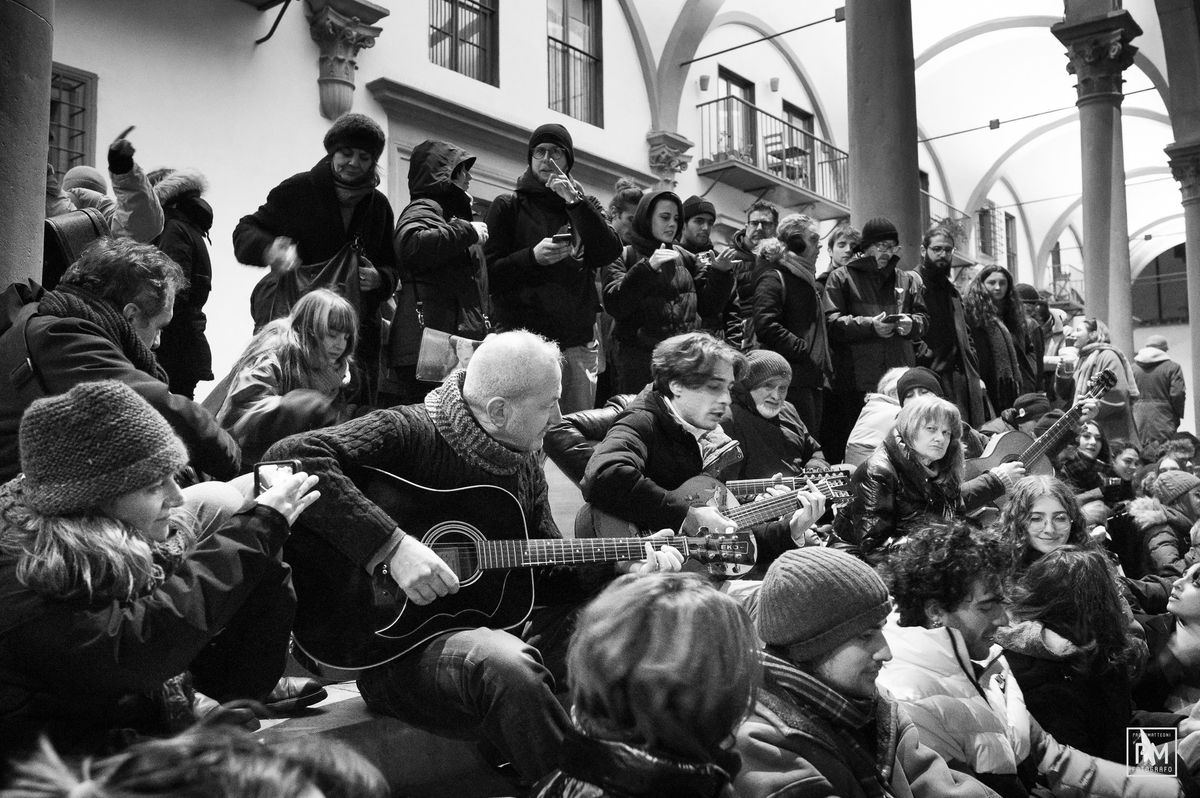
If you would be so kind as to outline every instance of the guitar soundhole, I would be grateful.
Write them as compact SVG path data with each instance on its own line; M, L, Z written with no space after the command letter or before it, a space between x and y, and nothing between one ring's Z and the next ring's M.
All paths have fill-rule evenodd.
M431 528L423 540L450 568L457 576L461 586L469 585L480 576L478 544L486 539L477 529L457 521L450 521Z

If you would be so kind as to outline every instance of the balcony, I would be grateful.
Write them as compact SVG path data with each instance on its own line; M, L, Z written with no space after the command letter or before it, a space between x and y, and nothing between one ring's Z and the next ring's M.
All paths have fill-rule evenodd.
M760 195L782 206L802 209L819 220L848 218L848 156L846 152L804 130L737 97L728 96L700 104L701 130L697 174L732 186L748 193Z

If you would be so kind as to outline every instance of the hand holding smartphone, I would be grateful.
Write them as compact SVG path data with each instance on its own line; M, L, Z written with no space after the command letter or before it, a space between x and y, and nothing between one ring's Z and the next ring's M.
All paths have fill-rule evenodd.
M569 232L565 232L561 233L556 233L550 237L554 244L570 244L572 241L572 234Z
M904 314L891 314L885 316L881 321L886 324L895 324L902 320Z
M294 474L302 470L300 461L295 459L276 461L265 461L256 463L254 468L255 480L255 496L258 496L278 483L281 479Z

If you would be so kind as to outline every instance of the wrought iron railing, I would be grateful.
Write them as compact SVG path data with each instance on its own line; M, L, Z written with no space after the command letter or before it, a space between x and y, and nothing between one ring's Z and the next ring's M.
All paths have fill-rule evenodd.
M739 160L840 204L848 205L848 156L846 152L805 130L762 110L738 97L726 96L697 105L701 123L699 166L727 160Z
M602 73L599 60L588 53L550 36L548 42L549 105L552 109L597 126L603 126Z

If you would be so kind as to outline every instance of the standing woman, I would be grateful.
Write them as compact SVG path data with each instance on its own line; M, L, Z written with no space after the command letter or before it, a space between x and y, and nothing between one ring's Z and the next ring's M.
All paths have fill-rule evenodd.
M1140 440L1133 413L1133 403L1140 395L1131 363L1125 353L1112 345L1107 326L1093 317L1076 316L1070 327L1064 330L1064 340L1078 350L1078 363L1061 357L1056 371L1056 390L1060 396L1073 397L1076 402L1086 392L1089 379L1107 369L1111 369L1116 378L1116 384L1099 398L1095 419L1108 440L1122 439L1140 447Z
M604 308L615 320L614 337L619 343L617 393L638 392L651 381L650 360L654 346L670 337L699 329L702 317L716 314L732 294L733 272L710 268L694 274L695 258L678 244L682 226L682 201L672 191L646 192L640 201L634 218L630 244L625 247L622 256L604 269Z
M367 389L368 402L374 401L377 388L381 341L379 309L396 288L397 276L392 239L393 213L386 196L376 189L380 181L377 164L385 145L384 133L377 123L362 114L348 113L336 120L324 137L325 156L311 170L294 175L270 191L265 203L254 213L242 218L233 232L234 249L239 262L278 271L329 260L357 236L368 261L359 267L360 306L355 308L359 316L359 362Z
M971 336L979 359L980 375L986 386L989 400L995 408L1011 408L1020 394L1036 390L1036 379L1026 353L1026 324L1023 306L1014 292L1011 274L1003 267L995 265L982 268L972 280L964 301L964 309Z

